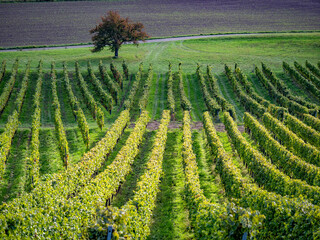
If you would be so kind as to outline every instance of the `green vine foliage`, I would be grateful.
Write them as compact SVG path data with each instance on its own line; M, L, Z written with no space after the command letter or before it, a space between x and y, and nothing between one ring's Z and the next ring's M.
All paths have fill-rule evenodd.
M311 62L306 61L306 66L319 80L320 78L320 69L319 69L315 66L310 63Z
M263 74L259 69L258 67L255 67L255 71L256 75L260 81L268 91L271 97L279 104L284 108L288 108L289 112L296 115L300 115L304 114L309 113L309 109L307 107L303 106L296 102L289 99L280 93L271 83Z
M270 81L278 90L281 93L286 97L291 100L295 102L312 110L318 108L318 106L305 100L304 98L293 95L289 89L286 86L281 79L280 79L272 72L270 68L268 68L263 62L262 65L262 70L264 74Z
M135 76L135 81L133 83L129 93L128 97L124 102L125 109L130 109L132 107L134 99L135 96L137 91L140 84L143 68L143 63L140 63L139 68L139 70Z
M110 63L110 69L114 77L115 82L117 82L121 88L122 90L123 86L123 79L121 73L117 70L116 66L112 63Z
M20 90L17 97L15 101L15 108L12 114L9 116L3 132L1 133L0 138L0 179L2 179L5 169L6 161L10 151L12 140L19 125L20 124L18 119L20 114L21 109L23 104L28 85L30 68L30 62L28 62L26 66L24 77L22 81ZM13 91L6 88L7 86L11 86L10 80L11 81L15 82L16 75L17 69L15 71L13 68L14 80L12 80L13 76L12 74L4 90L5 91ZM18 60L14 63L14 67L18 68ZM5 92L3 92L2 97Z
M140 111L146 110L145 109L146 107L148 102L149 94L152 82L153 76L153 71L152 64L150 64L149 67L148 71L147 78L145 81L143 88L143 92L139 102L139 107Z
M56 133L58 140L59 149L61 158L66 169L68 167L69 155L69 151L68 142L66 137L66 133L64 129L63 123L61 117L61 113L60 104L58 99L56 82L57 82L55 71L55 64L56 63L52 62L51 67L51 84L53 100L54 116Z
M213 76L212 71L212 67L208 65L207 66L207 81L210 92L213 98L215 98L218 103L221 107L222 111L226 111L230 113L230 114L235 120L237 119L236 112L234 106L227 101L221 94L218 86L217 79Z
M79 88L80 88L86 104L90 110L92 115L94 119L96 119L98 125L100 129L102 129L104 125L104 114L103 112L97 104L90 92L82 76L78 62L76 62L75 65L76 74L78 81Z
M152 217L152 212L156 205L156 198L159 191L160 178L163 174L162 167L162 163L166 142L168 125L170 121L170 110L164 110L162 116L159 128L157 131L151 154L147 164L145 173L140 178L137 184L137 188L133 197L120 209L111 207L107 210L102 211L99 223L95 223L89 231L93 235L96 237L100 235L104 236L106 231L106 224L113 225L115 232L115 239L120 239L124 238L129 239L146 239L150 233L150 228Z
M173 84L174 80L173 79L172 69L172 65L173 64L169 63L168 77L167 84L167 93L168 107L173 115L175 115L175 101L173 93Z
M183 157L185 165L186 184L187 192L187 201L189 208L189 213L192 226L195 230L195 239L241 239L246 232L251 239L255 239L257 234L261 228L264 217L257 211L253 211L249 209L245 209L238 206L232 202L227 202L223 204L212 203L205 197L201 188L200 183L197 164L196 157L192 149L192 140L190 112L185 110L183 121ZM207 111L203 117L210 120L210 116Z
M3 111L7 103L12 91L15 84L17 72L18 72L18 60L17 58L13 65L11 74L10 78L6 83L4 87L0 96L0 113Z
M119 103L120 91L120 86L112 79L111 78L106 70L106 69L103 65L102 60L100 60L99 65L99 69L102 81L104 82L107 87L108 90L112 96L115 101L116 105Z
M292 179L286 175L278 169L259 152L252 147L241 134L236 125L228 113L224 112L224 123L228 134L230 138L232 143L237 151L240 157L245 163L247 167L252 174L254 178L257 183L263 186L268 190L273 191L283 196L302 197L306 199L315 204L320 204L320 187L316 186L309 186L306 182L296 179Z
M297 62L295 60L294 65L295 67L300 74L307 79L312 83L319 89L320 89L320 80L311 74L308 70Z
M106 108L106 110L111 112L114 104L114 101L111 95L103 89L102 85L99 79L97 78L96 77L93 71L90 61L88 61L88 71L90 80L93 85L94 85L95 91L99 97L100 99L101 104Z
M89 148L90 141L89 126L86 119L85 115L82 110L80 106L80 104L74 94L70 83L67 68L65 63L63 64L64 74L64 80L65 86L67 90L69 102L73 111L73 113L75 117L78 124L78 126L82 135L82 137L87 149Z
M122 66L124 75L127 81L128 79L129 81L129 71L128 66L125 61L123 61Z
M277 141L273 138L266 128L262 125L252 116L246 112L244 116L244 121L245 127L247 131L259 145L260 149L267 155L272 159L272 163L280 169L286 174L292 178L304 180L311 185L320 186L320 168L306 162L295 156Z
M304 114L302 120L303 118L303 122L317 131L320 132L320 119L312 116L308 114Z
M79 224L79 219L85 221L89 218L93 217L93 213L98 202L89 197L89 201L88 210L86 204L81 204L81 198L77 198L78 201L73 200L80 191L83 190L82 196L91 193L87 187L84 191L83 186L87 185L105 162L105 157L109 155L117 143L125 128L130 120L129 111L125 109L107 132L104 138L97 143L91 150L84 155L79 163L68 167L66 171L54 174L46 180L38 183L34 190L29 193L24 193L18 198L13 199L10 203L3 203L0 207L0 219L1 223L0 228L0 239L12 239L14 236L21 239L31 239L36 238L45 239L72 238L76 239L80 238L80 234L83 230ZM102 189L105 189L107 185L101 182L101 188L97 193ZM100 199L104 204L106 199Z
M225 66L225 73L231 84L233 88L234 93L235 92L239 99L241 104L245 107L246 110L259 117L261 117L266 110L267 110L265 107L249 96L244 91L234 76L233 76L231 68L226 65Z
M204 116L204 125L207 135L208 140L216 166L227 193L230 197L234 197L237 204L242 207L250 208L254 210L259 210L265 217L262 226L257 234L257 239L270 239L274 238L295 239L299 238L312 239L316 239L320 234L318 230L320 225L320 208L307 201L297 198L290 198L282 196L272 192L269 192L251 183L241 175L240 169L235 166L230 156L225 152L213 125L209 113L205 111ZM229 115L229 120L232 121L232 119ZM274 230L276 226L277 231Z
M0 68L0 82L1 82L5 74L6 70L6 60L3 60Z
M320 99L320 91L312 82L307 79L303 77L294 69L287 63L285 62L283 62L283 68L286 73L290 75L290 77L294 79L296 81L304 88L308 91L312 93L316 98Z
M200 83L204 99L207 107L213 116L218 116L219 113L221 109L219 105L216 101L217 100L213 99L209 93L209 92L206 85L205 80L202 73L200 69L200 65L198 64L196 72L198 80Z
M283 124L278 120L267 113L263 115L262 119L265 126L268 130L272 131L281 142L289 151L291 151L305 161L320 167L320 151L313 146L305 142L292 132Z
M178 77L179 79L179 92L181 100L181 106L184 111L190 111L192 108L191 102L190 102L185 93L183 81L183 74L181 66L183 64L179 63Z
M40 146L39 133L41 125L41 110L40 103L41 94L43 73L42 70L42 61L40 61L38 67L38 77L36 85L36 89L34 95L34 112L32 116L31 136L30 147L30 155L26 159L26 182L25 187L27 191L29 191L35 188L39 181L40 174L39 172L40 168L39 161L40 157L39 146Z
M293 132L299 137L305 141L318 148L319 150L320 148L320 133L318 133L318 132L295 117L289 114L286 114L284 120L284 124Z

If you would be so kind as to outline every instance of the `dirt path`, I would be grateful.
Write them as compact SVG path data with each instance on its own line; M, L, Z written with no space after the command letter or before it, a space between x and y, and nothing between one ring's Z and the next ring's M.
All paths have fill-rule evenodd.
M158 39L154 39L146 40L145 43L155 43L164 42L179 41L193 39L212 38L216 38L230 36L257 36L269 34L278 34L276 33L241 33L239 34L227 34L207 35L190 36L178 37L164 38ZM94 46L90 44L91 45L64 46L47 47L31 48L7 49L1 50L0 51L1 52L6 52L25 51L34 51L49 50L64 49L85 48L89 48ZM139 41L139 42L140 44L145 42ZM129 44L133 44L131 43L126 43Z

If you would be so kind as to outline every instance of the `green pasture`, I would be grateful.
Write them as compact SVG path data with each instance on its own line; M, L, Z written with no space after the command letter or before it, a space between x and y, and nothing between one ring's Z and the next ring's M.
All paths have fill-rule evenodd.
M169 42L149 43L140 44L138 47L131 45L123 45L120 50L119 55L120 59L113 59L113 53L106 49L99 53L92 53L89 48L31 51L4 52L0 52L0 61L6 59L10 68L15 58L20 58L20 64L26 63L28 60L32 60L31 67L36 67L40 59L44 60L44 68L49 69L51 61L55 61L57 69L62 69L62 62L66 61L70 69L74 69L74 62L78 60L81 66L86 67L86 63L89 59L95 66L101 59L107 64L113 61L119 65L125 60L129 65L131 72L136 72L140 62L143 62L146 66L151 62L154 67L154 72L163 73L167 71L169 62L172 62L174 69L177 68L177 63L182 62L184 72L189 73L195 73L196 63L200 63L204 66L210 63L214 68L214 72L219 73L223 71L224 64L231 64L238 63L241 68L246 71L252 71L255 64L260 64L262 61L269 65L273 70L282 71L282 60L291 63L295 60L302 63L307 59L312 63L316 63L319 59L320 53L320 33L282 33L280 34L264 34L260 36L241 36L243 37L230 36L215 38L201 39Z

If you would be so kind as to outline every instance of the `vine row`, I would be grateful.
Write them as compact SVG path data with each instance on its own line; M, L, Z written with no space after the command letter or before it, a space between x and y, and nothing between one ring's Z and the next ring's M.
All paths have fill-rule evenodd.
M231 116L235 119L237 118L236 113L234 106L227 101L221 94L219 91L217 80L213 75L211 66L207 65L207 74L208 86L212 95L216 100L221 107L222 111L226 111L230 113Z
M12 140L19 125L19 119L18 121L19 116L24 100L25 95L28 85L29 76L30 68L30 62L28 62L26 68L23 80L21 86L21 87L16 100L15 101L15 108L12 114L9 116L3 132L1 133L0 138L0 179L2 178L5 170L6 161L9 154L11 148Z
M231 238L240 239L245 233L249 233L250 238L254 238L257 231L262 224L263 216L260 215L258 211L252 211L249 209L243 209L232 202L228 202L223 204L211 203L204 195L200 185L197 162L196 157L192 149L192 135L190 125L191 123L189 111L185 111L183 121L183 157L185 164L186 187L190 218L193 225L196 239L224 239ZM204 115L204 119L210 119L210 115L207 111Z
M319 150L320 148L320 133L318 133L318 132L295 117L290 115L291 114L285 114L284 123L289 129L299 137L305 141L318 148Z
M238 199L238 204L243 207L249 207L260 211L265 217L262 225L257 234L257 239L267 239L279 237L290 239L295 239L299 237L309 238L311 239L316 236L315 231L319 228L320 224L319 219L320 208L302 199L285 197L262 189L254 184L248 182L242 175L240 171L234 164L230 156L226 153L213 125L208 112L204 112L204 126L215 163L225 188L227 194ZM278 231L274 231L276 225Z
M139 87L142 75L143 68L143 64L141 63L140 62L139 69L139 70L135 76L135 80L130 90L128 97L125 101L124 103L125 109L130 109L132 107L134 100L134 98Z
M89 108L94 119L96 119L98 125L101 130L104 126L104 114L100 107L97 104L90 92L81 74L78 62L75 63L76 74L78 81L79 88L80 88L85 101L88 107Z
M320 99L320 90L311 82L303 77L294 69L287 63L285 62L283 62L283 68L286 73L287 73L295 80L304 88L308 91L312 93L316 97L319 99Z
M297 70L303 77L307 79L319 89L320 89L320 80L314 76L304 67L297 62L295 60L294 65Z
M200 65L198 64L196 72L198 80L200 83L204 99L209 111L210 111L213 116L217 116L218 115L221 108L220 107L216 101L216 100L211 97L208 91L203 74L202 74L200 69Z
M256 65L255 70L256 75L260 81L268 91L271 97L279 104L283 107L288 108L289 112L296 115L306 114L310 112L310 113L315 114L317 110L309 110L307 107L303 106L296 102L289 99L280 93L270 82L262 73Z
M118 104L120 96L120 88L118 84L119 83L114 82L114 80L110 78L110 77L106 69L103 65L102 60L100 60L99 65L99 69L101 77L106 86L107 86L108 90L112 96L115 101L116 105Z
M52 62L51 67L51 86L52 90L53 102L55 125L56 132L59 148L60 155L63 162L65 168L69 167L68 166L69 156L69 151L68 142L66 137L66 133L64 129L63 124L61 117L61 113L60 104L58 99L56 82L57 82L55 71L55 64L56 63Z
M137 190L135 190L135 195L120 209L114 208L113 210L111 207L107 213L107 222L115 226L116 236L136 239L146 239L150 232L150 228L152 213L155 207L157 194L159 191L160 178L162 175L162 164L163 156L166 144L168 125L170 121L170 110L164 110L162 116L159 128L157 131L150 158L148 161L145 172L141 177L137 185ZM107 225L103 224L100 226L103 227Z
M148 71L147 78L144 84L143 91L142 95L139 102L139 107L140 111L145 109L147 105L149 96L149 92L151 87L153 77L153 73L152 64L150 64Z
M71 166L65 171L61 173L57 173L53 175L48 179L39 183L31 193L23 193L21 197L13 199L10 203L5 203L0 206L0 220L2 224L0 226L0 237L4 239L12 239L13 236L20 236L20 238L61 238L63 235L66 238L78 238L79 236L74 230L73 226L79 226L73 223L68 230L60 226L66 221L72 221L62 212L62 208L68 209L69 203L79 191L91 181L103 164L105 160L117 143L130 119L129 110L124 110L108 131L103 139L98 142L91 150L84 155L79 163ZM84 219L80 213L78 218L73 218L77 223L79 219ZM79 213L78 211L74 211L75 215ZM91 210L95 210L94 206Z
M297 178L305 181L311 185L320 186L320 168L306 162L297 157L290 152L288 150L272 137L265 127L262 126L255 118L246 112L244 116L244 121L245 127L247 131L259 145L260 149L266 154L267 154L275 165L289 176L293 178Z
M167 93L168 107L173 115L175 114L175 101L173 93L173 78L172 69L172 65L173 64L169 63L168 77L167 84Z
M109 93L104 90L100 81L96 77L93 71L90 61L88 61L88 71L90 79L90 80L93 84L97 94L100 98L100 100L102 104L106 109L108 111L111 113L113 106L114 102L112 97Z
M309 62L307 60L306 62L306 66L316 77L320 78L320 70Z
M0 96L0 114L1 114L5 107L8 101L13 89L14 85L15 85L16 77L18 70L18 60L17 58L13 65L11 74L10 78L6 84L5 85Z
M190 111L192 108L191 102L190 102L185 93L183 81L183 76L182 72L181 63L179 63L178 78L179 76L179 92L181 100L181 106L184 111Z
M27 191L33 190L38 183L40 174L39 173L40 167L39 163L40 155L39 149L40 145L39 134L41 123L41 109L40 105L41 91L43 81L42 80L43 76L42 67L42 61L40 61L38 67L38 75L34 97L33 103L34 107L34 112L32 116L31 136L30 147L30 155L27 157L26 162L27 167L26 168L26 183L25 187Z
M306 143L295 134L293 133L285 126L278 120L270 115L270 114L267 113L263 115L262 119L264 124L266 128L273 132L281 142L281 143L285 145L289 151L291 151L295 154L300 157L304 160L310 163L315 165L320 166L320 151L318 150L313 146L307 143Z
M123 79L121 73L117 70L116 66L112 63L110 63L110 69L113 75L115 80L119 85L122 90L123 87Z
M80 104L74 94L69 80L67 68L65 63L63 64L64 76L64 80L65 86L67 90L69 102L73 111L73 113L75 117L78 124L78 126L82 135L82 137L87 149L89 148L90 140L89 128L85 115L82 110L80 106Z
M307 101L303 98L302 97L294 96L291 92L286 86L283 81L276 77L276 75L272 72L270 68L269 68L264 64L262 62L262 70L265 75L271 82L283 95L289 99L298 103L301 105L306 107L310 109L314 109L318 106L314 104Z
M263 185L267 190L275 192L283 196L287 195L297 197L303 196L311 202L315 204L320 204L320 187L308 185L306 182L296 179L292 179L288 176L283 173L279 170L273 165L260 153L257 150L253 149L239 131L235 123L230 116L229 113L224 112L224 122L226 129L231 141L238 153L241 158L245 163L249 170L251 172L258 184Z
M3 60L1 65L0 72L0 82L1 82L5 74L6 70L6 60Z

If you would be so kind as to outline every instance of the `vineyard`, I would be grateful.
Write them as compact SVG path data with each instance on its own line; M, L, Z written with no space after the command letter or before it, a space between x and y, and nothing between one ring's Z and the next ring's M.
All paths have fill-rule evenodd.
M198 63L193 65L193 72L184 72L184 63L168 63L165 71L159 71L153 63L140 62L138 67L133 67L125 61L107 62L103 59L81 62L37 62L36 68L32 58L26 63L16 58L15 62L3 60L0 70L0 239L112 239L160 239L320 239L320 62L308 61L282 62L281 71L276 71L266 62L257 62L250 72L241 69L241 64L224 64L222 73L209 64Z

